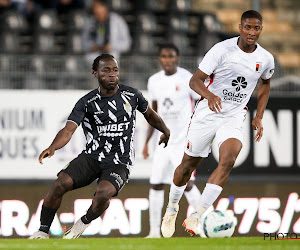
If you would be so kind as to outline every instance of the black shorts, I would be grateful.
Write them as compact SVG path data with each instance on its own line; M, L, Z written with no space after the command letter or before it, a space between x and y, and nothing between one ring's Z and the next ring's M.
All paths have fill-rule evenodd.
M125 164L114 164L102 163L85 154L86 153L82 153L74 159L63 169L56 175L58 175L63 172L69 175L72 179L74 183L73 185L73 189L81 188L88 185L94 181L94 180L98 179L98 184L102 180L106 180L113 184L117 191L116 196L123 187L128 181L129 177L129 171Z

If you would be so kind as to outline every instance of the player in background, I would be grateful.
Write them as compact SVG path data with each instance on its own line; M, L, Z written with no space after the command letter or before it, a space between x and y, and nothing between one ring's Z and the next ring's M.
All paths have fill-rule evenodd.
M150 179L151 188L149 192L149 211L150 229L149 238L157 238L161 237L160 229L162 216L162 210L164 203L164 192L163 188L165 184L171 185L174 172L176 168L180 163L183 155L184 146L188 125L193 109L194 100L200 99L200 96L189 87L189 81L193 75L184 68L178 67L179 57L179 50L175 45L166 43L159 46L159 61L163 69L149 78L148 83L148 92L152 102L152 107L162 118L170 130L171 134L167 149L160 146L156 147L153 158L152 167L152 173ZM194 172L185 189L185 195L189 204L196 208L199 202L201 194L194 182L195 177ZM143 153L144 159L148 158L148 143L153 133L154 128L149 126L144 148Z
M207 157L211 151L211 143L215 139L219 147L219 163L217 167L208 179L206 186L203 191L195 213L184 220L183 225L191 235L199 234L197 228L202 214L211 206L221 193L241 149L243 140L243 124L247 111L247 104L258 82L260 82L258 93L257 113L252 122L252 129L257 130L254 140L259 142L263 134L262 117L267 104L270 90L270 79L274 72L274 57L256 42L262 30L262 18L260 14L252 9L243 13L239 27L240 36L218 43L209 50L190 81L190 87L204 98L197 106L192 117L186 140L185 153L181 163L175 171L173 182L169 195L169 203L163 220L161 229L164 237L171 237L175 230L175 222L179 206L178 205L191 174L201 162L203 158ZM206 81L210 83L208 87L204 86Z
M59 131L51 145L40 154L39 158L40 164L44 158L53 156L56 150L65 146L70 140L77 127L81 124L87 141L86 148L78 157L73 160L62 170L58 173L58 177L51 188L45 196L40 218L41 224L39 230L30 237L32 239L42 239L49 238L49 230L57 209L60 207L63 195L69 191L86 186L97 179L97 185L92 204L85 215L80 218L70 229L65 232L63 238L67 239L78 238L94 219L98 218L108 208L111 197L115 197L127 182L133 165L134 157L134 132L136 120L136 110L142 113L150 125L162 132L159 143L163 143L167 145L170 134L169 130L166 126L161 118L149 107L148 102L143 96L141 92L134 88L119 84L119 70L118 63L111 54L102 54L95 59L92 67L93 73L99 84L99 88L93 90L79 100L73 109L64 128Z

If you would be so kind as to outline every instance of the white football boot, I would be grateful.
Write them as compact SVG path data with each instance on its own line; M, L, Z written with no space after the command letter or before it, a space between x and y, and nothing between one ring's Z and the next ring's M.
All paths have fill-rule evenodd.
M32 236L29 237L29 239L49 239L49 234L46 233L42 231L37 231L35 232L34 232Z
M163 237L167 238L172 237L175 231L175 226L176 218L179 210L179 206L180 205L176 204L176 207L172 208L171 207L167 207L167 210L163 218L162 224L161 226L161 230ZM174 210L172 211L169 210Z
M200 219L197 212L195 212L190 215L190 216L185 219L182 225L185 229L190 235L191 236L198 235L198 228L200 221Z
M90 224L84 224L80 218L77 222L64 233L63 238L64 239L75 239L79 238L84 231Z

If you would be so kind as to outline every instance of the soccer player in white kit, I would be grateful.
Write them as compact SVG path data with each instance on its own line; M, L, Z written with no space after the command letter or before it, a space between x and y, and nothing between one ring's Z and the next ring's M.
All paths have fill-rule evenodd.
M171 185L175 169L180 163L184 153L185 139L190 118L192 114L194 101L200 99L200 96L189 87L189 82L192 76L190 72L178 66L179 56L179 49L173 44L166 43L159 46L159 61L163 69L149 78L148 83L148 92L152 101L152 107L162 118L170 130L170 137L168 147L156 147L153 158L152 169L152 173L150 179L151 188L149 192L149 212L150 232L147 238L157 238L161 237L160 231L163 203L164 205L164 192L163 188L165 184ZM195 208L199 202L201 194L194 183L195 177L193 173L191 179L185 189L185 195L189 204ZM144 159L148 157L148 143L153 133L153 129L150 125L147 135L143 152Z
M175 230L175 223L178 210L178 204L190 175L201 162L211 151L212 140L216 140L219 147L219 163L217 167L208 179L195 212L183 221L183 225L186 231L193 235L198 234L198 227L201 215L211 206L221 193L241 149L243 140L242 128L247 110L246 106L254 89L259 81L257 112L252 122L253 129L257 130L254 140L259 142L263 134L263 129L261 121L267 104L270 90L270 79L274 72L274 59L271 54L256 43L262 30L262 18L260 14L252 9L243 13L239 27L240 31L240 36L218 43L209 50L190 81L190 87L205 99L198 103L191 120L186 140L185 153L181 163L175 171L169 195L169 203L161 227L163 237L171 237ZM204 85L210 75L208 87Z

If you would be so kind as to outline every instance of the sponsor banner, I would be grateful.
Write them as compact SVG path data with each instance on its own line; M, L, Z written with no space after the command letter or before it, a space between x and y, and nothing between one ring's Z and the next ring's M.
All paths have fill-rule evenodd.
M54 179L60 170L83 150L85 141L81 127L77 129L70 142L63 148L57 151L51 159L45 159L43 165L38 164L38 156L45 148L49 146L58 131L64 127L67 118L78 99L89 91L75 90L44 91L34 90L1 90L0 97L0 179ZM253 141L254 133L252 129L251 122L255 114L256 104L256 98L252 98L249 103L249 110L245 122L243 147L232 172L232 176L239 175L256 176L257 174L278 175L282 176L300 174L300 121L299 98L270 98L263 120L264 132L263 138L258 144ZM131 178L148 179L151 173L152 152L157 140L153 140L149 159L145 160L141 157L148 126L142 114L137 111L137 123L135 137L135 153L136 159ZM213 145L211 154L197 170L197 175L206 175L212 172L217 165L218 153L218 145ZM147 92L142 93L147 97Z
M273 184L269 183L264 184L238 183L234 184L228 183L218 200L214 204L214 209L229 212L235 224L235 231L233 236L261 236L281 233L300 234L300 208L299 185L287 183ZM116 198L112 199L109 207L101 217L92 222L90 226L84 233L84 237L145 237L149 232L149 205L148 196L150 185L136 182L127 184ZM39 226L40 212L43 198L51 185L47 184L37 184L33 185L0 185L1 198L0 203L0 238L27 237L37 230ZM52 237L61 237L63 232L62 228L69 227L83 215L90 206L96 185L92 184L87 187L70 192L64 196L62 204L55 217L50 230ZM185 198L181 199L174 237L188 236L181 225L183 221L194 210L187 203ZM165 189L165 202L168 197L168 189ZM201 183L198 188L202 191L205 185ZM162 213L166 211L166 201Z
M34 90L0 90L0 179L55 179L57 173L83 150L85 145L85 139L81 126L76 130L70 142L63 148L56 151L54 156L50 159L46 158L43 165L39 165L38 158L39 154L50 145L57 132L64 127L67 119L77 101L89 91L75 90L44 91ZM136 158L135 167L131 174L131 178L149 178L151 169L151 161L146 161L142 159L142 147L145 139L147 128L147 123L142 114L137 111L136 146Z
M252 129L251 123L256 113L257 101L256 97L249 100L248 106L249 110L247 114L244 126L244 138L243 147L238 157L231 175L237 175L242 174L255 177L257 174L261 174L270 176L275 175L286 176L291 175L300 174L300 108L299 103L300 99L291 97L287 98L280 98L270 97L262 122L263 126L263 136L260 142L255 142L253 138L257 132ZM206 174L210 173L216 168L219 155L218 146L214 144L212 148L212 153L197 170L197 174Z

